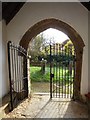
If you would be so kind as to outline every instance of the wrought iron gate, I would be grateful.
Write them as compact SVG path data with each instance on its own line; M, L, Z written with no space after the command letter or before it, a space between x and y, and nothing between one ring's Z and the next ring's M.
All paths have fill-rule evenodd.
M8 58L9 72L10 88L10 111L13 110L14 106L15 108L19 102L25 98L28 97L28 83L27 68L27 58L28 58L26 50L20 46L15 46L10 40L8 43Z
M74 86L73 82L74 84L75 74L75 58L76 60L75 54L75 50L73 45L68 45L66 46L62 44L63 45L59 44L55 44L57 43L50 45L50 57L49 55L50 59L50 96L51 98L55 97L56 99L56 97L63 98L73 98L74 96Z

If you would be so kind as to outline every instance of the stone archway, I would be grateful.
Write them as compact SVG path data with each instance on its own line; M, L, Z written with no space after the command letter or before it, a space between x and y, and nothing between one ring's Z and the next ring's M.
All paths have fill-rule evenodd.
M20 45L26 49L27 51L29 43L32 38L33 38L41 32L49 28L54 28L59 30L65 33L71 40L75 48L76 54L76 71L74 85L74 99L79 100L81 100L80 88L81 82L81 77L82 67L82 63L83 47L85 46L83 41L79 34L69 25L68 24L57 19L51 18L49 19L45 19L39 22L34 25L25 33L20 42Z

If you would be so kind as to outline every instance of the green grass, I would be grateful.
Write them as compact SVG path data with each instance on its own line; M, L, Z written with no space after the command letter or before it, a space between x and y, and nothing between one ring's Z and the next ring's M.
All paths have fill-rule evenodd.
M45 82L49 82L50 77L50 73L49 72L45 72L45 74L44 74L40 71L41 69L41 67L30 67L30 79L35 82L42 82L40 81Z
M50 68L48 67L45 68L45 72L44 75L41 71L41 67L31 66L30 69L30 78L32 82L49 82L50 80ZM63 69L62 71L62 68L54 67L52 70L53 74L54 72L54 77L53 81L54 81L58 80L56 81L60 80L62 83L62 81L68 83L69 79L71 82L73 78L73 74L71 77L69 74L69 70L67 69Z

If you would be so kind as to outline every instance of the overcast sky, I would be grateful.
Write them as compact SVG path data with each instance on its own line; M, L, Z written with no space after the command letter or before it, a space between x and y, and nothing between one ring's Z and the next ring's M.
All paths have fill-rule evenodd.
M56 29L50 28L42 32L45 38L50 41L50 39L55 41L55 43L61 43L66 40L70 38L67 36L67 35L60 31Z

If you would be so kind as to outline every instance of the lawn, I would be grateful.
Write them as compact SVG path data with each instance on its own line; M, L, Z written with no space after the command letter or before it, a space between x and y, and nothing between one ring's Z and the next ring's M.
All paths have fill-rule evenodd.
M44 74L40 71L41 69L41 67L37 67L33 66L34 67L30 67L30 78L32 81L33 82L49 82L50 78L50 73L45 71L45 74Z
M49 82L50 80L50 67L45 67L45 71L44 75L41 71L41 67L33 66L31 66L30 69L30 78L32 82ZM53 81L64 81L64 79L67 84L68 82L73 80L73 75L72 73L72 77L69 73L69 72L68 68L64 68L63 69L61 68L60 68L56 67L58 68L54 67L52 69L52 73L54 73L54 76ZM73 71L71 72L73 73Z

